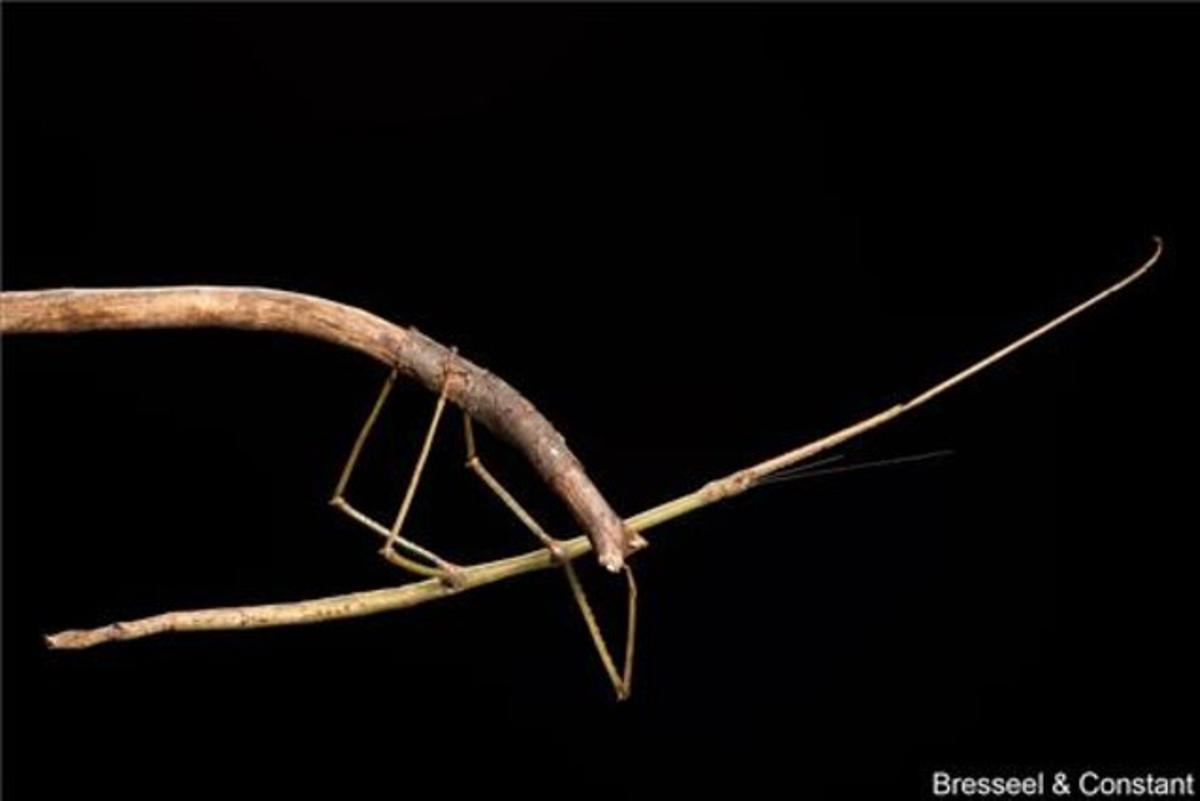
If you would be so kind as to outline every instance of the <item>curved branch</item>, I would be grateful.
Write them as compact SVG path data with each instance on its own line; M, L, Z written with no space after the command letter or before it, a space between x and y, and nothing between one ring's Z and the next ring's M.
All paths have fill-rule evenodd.
M602 565L616 573L636 540L601 494L556 429L519 393L503 380L412 328L406 329L360 309L311 295L254 287L182 286L154 288L70 289L0 292L0 333L69 333L100 330L211 327L285 332L324 340L365 354L405 374L438 395L446 385L447 398L524 454L545 482L562 499L593 544Z

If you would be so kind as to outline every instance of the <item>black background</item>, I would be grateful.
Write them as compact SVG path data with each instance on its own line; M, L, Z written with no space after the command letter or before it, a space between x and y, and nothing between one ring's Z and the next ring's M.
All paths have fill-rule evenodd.
M1193 248L1196 216L1196 9L1058 8L126 7L4 6L5 288L199 283L258 284L323 294L420 328L509 379L555 421L618 511L631 513L889 405L955 370L1132 269L1162 234L1168 255L1145 282L933 405L844 449L854 461L952 447L952 459L768 487L663 527L636 562L644 599L634 698L615 704L560 575L542 573L403 613L295 629L171 636L77 653L43 650L40 634L170 609L301 598L397 583L372 537L325 505L348 445L385 374L362 357L308 340L229 332L117 333L4 340L4 788L11 798L228 796L457 797L488 788L546 796L926 795L932 768L997 775L1040 769L1183 770L1197 751L1194 524L1184 493L1192 484ZM463 469L457 422L444 428L409 526L424 543L463 562L527 549L530 538ZM381 518L393 512L433 403L429 393L403 384L351 488L351 499ZM514 453L484 437L485 459L554 530L567 530L567 516ZM620 587L589 563L582 572L614 640L623 609Z

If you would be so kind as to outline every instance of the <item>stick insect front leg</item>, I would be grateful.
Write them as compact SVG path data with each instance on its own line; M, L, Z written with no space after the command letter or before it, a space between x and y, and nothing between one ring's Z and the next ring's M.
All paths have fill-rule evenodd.
M345 498L344 494L363 447L395 383L397 372L394 368L386 380L352 447L337 484L330 503L349 517L380 535L386 540L380 552L389 562L411 572L426 577L434 577L453 582L460 573L460 568L420 545L399 535L400 530L410 507L446 402L446 386L444 386L398 515L390 529L352 506ZM397 551L396 546L406 550L409 556ZM415 560L413 556L426 560L429 564Z
M627 562L622 569L627 578L628 596L627 605L628 613L623 670L618 672L578 575L566 553L563 541L553 538L485 467L478 456L471 417L464 409L463 416L467 458L465 466L477 475L481 480L547 549L562 566L574 598L586 623L590 636L619 700L628 699L631 688L637 615L637 588L632 571Z

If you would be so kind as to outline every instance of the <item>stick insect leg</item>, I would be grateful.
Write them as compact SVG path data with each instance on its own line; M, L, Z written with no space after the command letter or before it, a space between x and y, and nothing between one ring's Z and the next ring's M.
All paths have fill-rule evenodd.
M488 488L492 490L509 509L560 562L566 562L565 552L561 541L550 536L535 519L531 516L487 469L478 457L475 442L471 417L464 410L463 417L467 456L466 467L474 472Z
M568 560L563 566L574 597L586 624L590 635L606 672L619 700L627 700L631 691L636 635L638 591L631 568L627 562L623 567L628 586L626 639L622 673L618 673L613 659L604 639L598 623L573 565Z
M386 534L386 540L379 553L390 562L406 568L406 562L410 561L396 552L395 546L398 545L429 560L439 569L438 575L451 583L456 583L461 575L463 569L409 540L401 537L399 533L409 512L428 458L438 426L446 406L450 384L450 378L448 374L444 381L414 469L395 520Z
M592 641L619 700L628 699L631 687L637 614L637 589L633 574L628 564L624 566L628 587L628 614L623 671L618 673L583 586L570 560L566 557L563 543L549 535L542 527L483 465L477 453L471 417L464 411L464 430L467 452L466 467L472 470L555 557L562 565L574 598L586 623Z
M393 369L386 380L368 416L358 434L336 485L330 504L353 520L374 531L382 537L391 539L391 532L388 528L352 506L343 496L366 441L382 409L394 386L398 371ZM443 565L449 564L417 544L397 537L397 542L413 554L422 557L437 566L431 566L415 560L390 548L385 557L394 564L417 575L428 577L446 578L450 573Z

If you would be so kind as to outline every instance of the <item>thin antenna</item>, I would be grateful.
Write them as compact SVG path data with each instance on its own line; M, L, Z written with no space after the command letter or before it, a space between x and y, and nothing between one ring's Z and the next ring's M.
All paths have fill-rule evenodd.
M774 473L759 481L759 485L781 483L798 479L832 475L882 467L909 464L954 455L954 450L943 449L924 453L882 459L818 469L823 464L827 464L835 459L824 459L803 466Z

